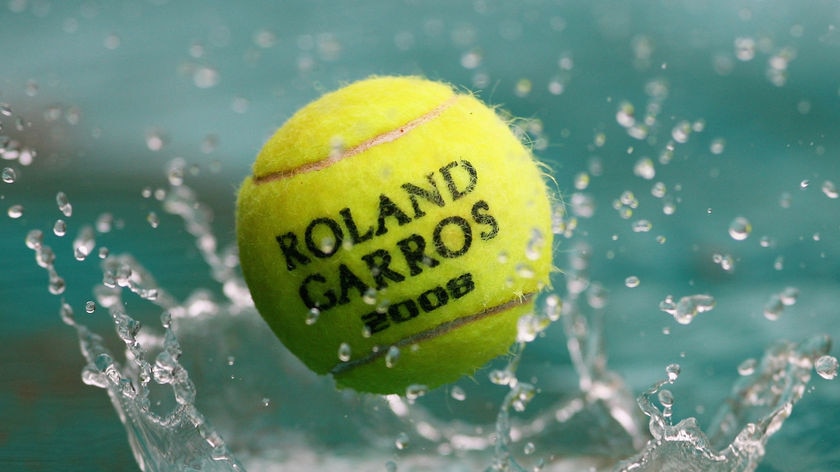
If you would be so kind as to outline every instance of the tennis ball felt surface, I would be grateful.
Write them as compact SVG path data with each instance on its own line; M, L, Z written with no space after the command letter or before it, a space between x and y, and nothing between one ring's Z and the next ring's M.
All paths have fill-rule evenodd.
M414 77L373 77L329 93L298 111L270 138L258 155L251 175L244 180L237 199L237 234L242 270L258 311L282 342L315 373L333 375L339 387L384 394L403 393L409 385L418 384L432 388L472 373L492 358L505 353L516 339L518 317L532 310L535 294L549 282L552 240L549 196L540 171L529 151L494 112L469 93L458 93L449 85Z

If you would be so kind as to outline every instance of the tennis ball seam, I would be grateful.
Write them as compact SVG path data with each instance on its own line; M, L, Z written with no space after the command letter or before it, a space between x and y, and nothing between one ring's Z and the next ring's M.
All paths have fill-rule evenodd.
M531 292L513 298L504 303L483 310L479 312L457 318L437 325L432 328L401 339L389 346L400 348L409 346L447 334L473 322L502 313L508 310L531 302L537 292ZM380 348L361 358L336 364L329 372L334 376L338 376L359 367L369 364L386 355L387 349Z
M387 132L375 136L347 149L338 149L322 159L287 170L277 171L258 176L254 175L252 179L255 185L291 178L299 174L321 170L329 167L343 160L354 156L376 146L394 141L404 136L414 129L437 118L457 101L460 95L454 94L442 103L431 110Z

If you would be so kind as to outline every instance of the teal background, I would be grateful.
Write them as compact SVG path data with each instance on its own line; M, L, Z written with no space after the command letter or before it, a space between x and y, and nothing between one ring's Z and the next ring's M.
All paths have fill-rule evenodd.
M29 229L40 228L58 255L57 269L69 282L64 298L81 318L98 276L96 259L73 261L70 244L78 228L108 210L124 223L122 228L96 239L114 252L131 252L173 293L182 298L198 287L216 288L189 236L176 219L160 210L158 202L141 196L142 188L165 186L165 163L180 156L199 171L187 181L214 210L216 234L224 245L232 242L234 194L263 141L295 110L323 92L372 74L420 74L478 90L482 98L519 116L541 120L549 146L537 154L550 166L560 192L574 193L574 176L599 158L604 170L587 188L599 204L594 218L582 220L578 236L593 247L592 274L610 293L606 330L611 363L637 393L661 377L665 364L680 361L685 373L675 388L678 415L706 418L737 377L736 366L779 337L797 341L812 334L840 335L837 306L840 281L840 202L819 191L826 179L840 186L840 31L840 5L830 1L420 1L100 1L13 0L0 5L0 101L12 107L13 117L3 117L4 131L39 150L33 166L1 161L17 170L17 183L0 185L0 207L24 204L23 218L0 217L0 468L7 470L120 470L135 467L124 432L103 391L80 383L81 358L73 332L58 317L59 298L46 292L47 277L22 242ZM838 386L815 376L806 396L771 443L761 471L838 470ZM671 164L657 166L657 176L679 200L675 215L665 216L647 181L632 175L633 164L644 154L656 160L677 121L703 119L706 128L677 147ZM559 328L531 345L522 370L542 377L545 391L563 391L570 379ZM614 118L620 102L630 101L641 116L648 98L644 85L654 78L668 84L668 94L648 141L630 139ZM719 305L689 326L678 326L656 306L668 294L712 293ZM760 314L769 296L790 285L800 289L800 299L775 323ZM74 208L64 239L48 234L59 213L54 200L56 191L66 191ZM796 51L782 87L767 78L768 60L784 50ZM631 220L620 219L610 205L626 189L638 195L641 204ZM747 216L754 231L746 241L732 241L726 229L735 216ZM734 58L734 41L745 36L761 43L750 62ZM711 261L715 251L735 256L736 272L727 274ZM195 73L203 68L214 70L218 81L207 89L197 85ZM112 333L103 309L84 319L92 327ZM653 222L651 233L633 233L629 225L640 217ZM157 152L146 146L150 132L165 136L165 145ZM482 62L472 70L461 63L466 52L479 52ZM650 58L640 60L633 45L651 43ZM721 156L708 151L715 137L727 141ZM152 229L145 219L150 210L162 217L159 229ZM643 280L638 289L627 289L622 281L632 274ZM547 87L553 79L564 81L564 92L555 96ZM21 133L11 124L17 115L32 123ZM529 79L532 92L519 97L516 86ZM558 248L557 264L562 267L569 242ZM775 247L760 247L760 236L773 237ZM604 147L593 146L594 136L604 132ZM784 257L784 270L772 268L778 256Z

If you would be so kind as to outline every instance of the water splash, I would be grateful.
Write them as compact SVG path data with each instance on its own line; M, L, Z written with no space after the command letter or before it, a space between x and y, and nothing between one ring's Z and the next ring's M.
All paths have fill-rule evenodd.
M353 430L360 434L365 458L349 456L344 468L367 464L397 470L417 464L462 464L468 470L524 472L534 470L753 470L764 455L764 443L780 426L802 394L813 370L827 379L837 374L836 359L826 355L831 342L823 336L799 344L780 343L769 350L761 361L737 366L741 378L705 433L691 417L673 424L674 407L679 397L663 387L677 384L681 369L676 363L666 368L667 379L654 384L636 400L620 375L609 369L603 337L605 308L610 304L604 286L590 278L591 247L579 242L568 251L564 288L545 296L538 308L520 320L516 347L506 366L490 371L490 383L504 392L493 425L475 425L436 417L423 402L430 393L424 385L411 385L401 397L339 397L355 409L365 403L363 419L353 419ZM330 465L311 463L294 451L295 443L312 452L305 442L288 441L283 457L276 456L276 444L257 439L263 432L247 432L241 424L226 427L238 444L252 444L257 450L232 449L196 406L200 391L183 361L182 337L201 336L206 349L225 353L227 326L241 326L240 314L254 312L248 292L235 270L237 262L233 248L219 248L210 226L211 213L181 178L169 178L170 188L151 191L165 213L180 216L225 297L218 301L201 288L181 302L157 283L152 274L130 255L105 253L100 265L103 278L94 291L97 299L84 305L91 317L106 311L125 350L124 362L107 349L103 338L78 322L71 307L62 301L59 312L62 321L76 330L86 364L81 374L84 383L105 389L124 426L138 465L144 470L182 470L241 471L247 466L256 471L285 462L322 470ZM538 386L551 379L547 372L538 383L518 377L519 364L532 342L556 322L565 332L567 350L577 377L577 390L561 394L545 392ZM92 227L104 234L116 223L112 215L101 213L94 225L83 225L73 243L75 256L92 252L96 246ZM672 315L689 320L714 306L714 299L707 295L692 295L666 305ZM54 267L55 254L43 242L43 231L32 230L25 244L36 253L36 261L55 279L61 279ZM160 311L159 323L142 324L126 310L127 297L136 297ZM259 413L249 413L255 422L265 421L264 412L284 403L282 399L254 391ZM214 416L229 408L234 421L243 421L241 398L209 405ZM447 396L454 402L468 402L474 398L456 384ZM228 355L224 369L243 369L249 361ZM799 292L789 287L778 294L778 299L793 303ZM389 365L399 364L399 349L388 349ZM335 355L341 360L349 359L349 345L342 345ZM619 203L631 207L636 199L625 193ZM548 405L529 412L536 400ZM429 451L439 451L439 459L429 459ZM244 374L219 373L235 380ZM628 286L639 285L632 276Z
M699 428L694 418L687 418L673 425L671 418L671 404L663 404L659 396L660 407L656 406L657 396L665 391L662 387L674 383L671 379L659 381L638 398L639 406L650 419L649 429L653 437L640 453L616 465L613 472L648 471L665 472L672 471L745 472L755 470L765 454L765 446L769 438L778 431L804 393L816 360L830 351L831 341L825 336L817 336L797 344L789 342L778 342L766 350L755 371L740 378L727 398L723 401L706 432Z

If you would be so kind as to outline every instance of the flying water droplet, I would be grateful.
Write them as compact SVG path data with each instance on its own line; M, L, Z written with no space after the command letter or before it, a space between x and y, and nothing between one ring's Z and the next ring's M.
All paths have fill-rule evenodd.
M535 261L539 259L545 244L545 237L539 229L533 228L531 232L531 237L528 241L526 247L526 257L530 260Z
M625 280L625 286L629 288L635 288L639 286L640 284L640 279L636 276L628 276Z
M712 154L719 155L724 152L726 141L722 138L717 138L711 141L710 147L710 151Z
M407 448L410 442L410 439L407 434L403 432L398 435L395 441L395 447L399 450L403 450Z
M48 288L49 292L54 295L59 295L65 292L66 286L65 280L61 276L55 275L50 277Z
M0 173L0 177L4 183L11 184L15 182L17 178L16 173L14 169L10 167L4 167Z
M731 255L727 254L723 254L715 253L713 256L713 262L721 266L722 269L727 272L733 272L735 269L735 260Z
M96 303L93 301L87 301L85 304L85 312L89 314L91 314L95 312L96 308Z
M319 308L313 306L307 313L305 318L305 322L307 325L311 325L315 324L318 320L321 312Z
M395 346L390 346L385 356L385 364L387 368L393 368L399 360L400 354L400 349Z
M414 401L418 398L424 396L428 391L428 386L421 384L410 384L406 389L406 398L410 403Z
M835 185L832 181L825 181L822 186L821 190L828 198L833 199L837 199L840 195Z
M75 318L74 313L72 307L68 303L62 302L60 309L60 316L63 322L70 326L75 326Z
M829 380L834 379L838 373L838 358L828 355L823 355L816 360L814 366L817 373L823 378Z
M53 227L53 232L56 236L61 237L63 237L66 233L67 228L65 220L59 219L54 222L55 223Z
M18 204L9 207L7 211L7 214L10 218L15 219L20 218L23 214L23 206Z
M774 321L779 319L784 310L784 305L781 300L780 296L777 294L773 294L765 305L763 315L764 313L765 318L771 321Z
M747 239L752 229L751 223L746 218L739 216L734 219L731 223L728 230L730 236L733 239L738 241Z
M652 229L653 225L650 221L645 219L641 219L633 223L632 228L632 232L648 232Z
M535 443L528 441L523 448L523 453L526 455L530 455L534 453L536 449Z
M754 358L748 358L743 361L737 368L739 375L744 376L752 375L755 371L757 364L757 360Z
M659 309L673 316L676 321L681 324L690 324L697 315L704 312L712 310L716 303L713 297L709 295L700 294L682 297L677 303L674 303L673 297L669 295L659 304Z
M672 130L671 135L675 142L683 144L687 142L692 131L692 125L687 121L680 121Z
M349 344L345 342L340 344L338 351L338 356L339 360L343 362L347 362L350 360L352 352L351 353L351 348Z
M798 298L799 294L799 290L794 287L786 287L779 295L780 301L786 306L791 306L795 304Z
M158 216L154 211L150 211L152 212L149 212L146 219L152 228L157 228L159 225L160 221Z
M453 386L450 392L450 396L455 400L460 401L464 401L466 398L466 393L461 387L457 386Z
M515 377L511 371L507 369L495 369L490 372L489 376L489 380L493 383L497 385L507 385L511 383Z
M653 179L655 177L656 173L655 167L652 159L645 157L636 162L634 169L634 175L635 175L644 179L649 180Z
M551 321L557 321L560 317L562 313L562 302L559 296L552 294L547 296L545 300L545 314L547 318Z
M665 370L669 383L674 383L680 375L681 369L681 365L674 363L667 365Z
M92 252L95 246L94 232L92 227L88 225L84 225L80 230L73 242L74 256L76 260L81 261L85 260L88 255Z
M68 218L72 216L72 206L67 196L64 192L58 192L56 195L56 201L59 211L61 211L64 216Z

